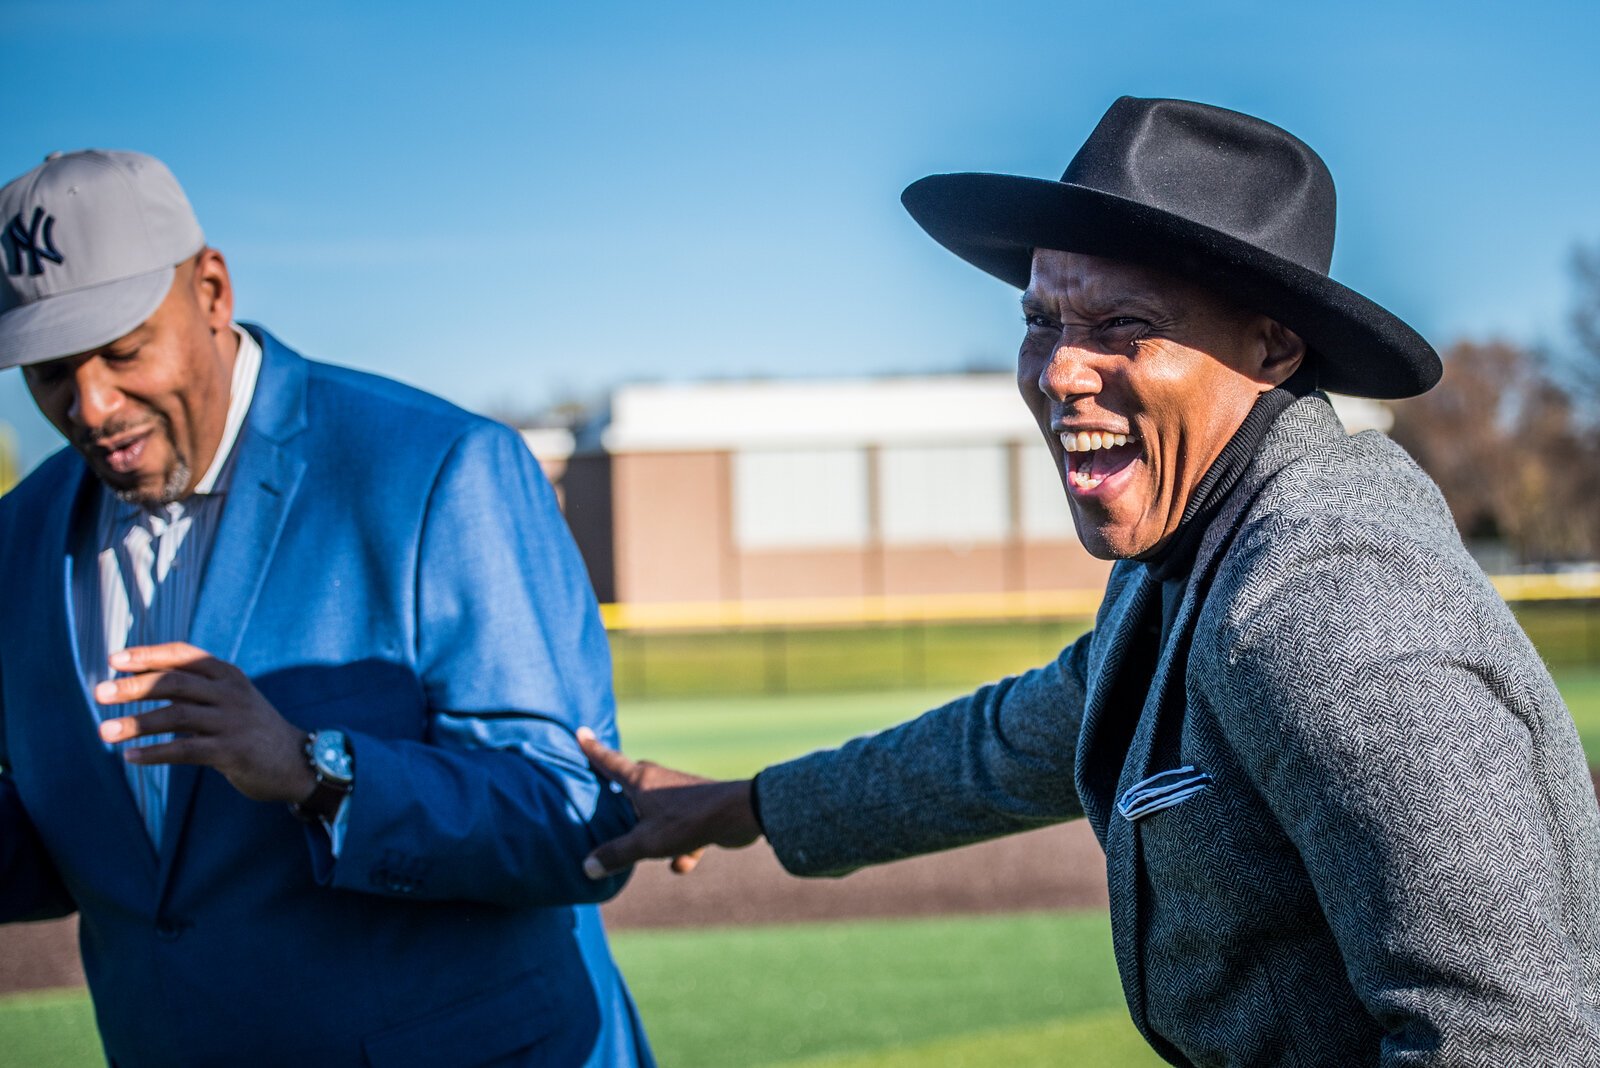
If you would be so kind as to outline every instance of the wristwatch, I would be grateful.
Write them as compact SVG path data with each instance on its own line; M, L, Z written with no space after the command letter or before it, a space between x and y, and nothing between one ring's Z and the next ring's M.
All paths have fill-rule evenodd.
M324 729L309 734L303 747L309 764L316 777L316 784L312 793L305 801L289 806L296 816L308 822L319 820L330 821L337 815L340 805L353 788L354 762L344 731L335 729Z

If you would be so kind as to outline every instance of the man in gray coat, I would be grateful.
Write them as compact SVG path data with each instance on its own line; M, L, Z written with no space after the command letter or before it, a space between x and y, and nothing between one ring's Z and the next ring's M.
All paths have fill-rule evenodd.
M1200 1065L1600 1065L1600 815L1571 717L1534 648L1462 545L1438 490L1398 447L1375 433L1347 436L1320 389L1381 398L1423 393L1441 374L1434 349L1395 316L1327 277L1335 222L1332 177L1312 150L1275 125L1188 101L1119 99L1057 182L980 173L930 176L905 191L906 208L946 248L1025 291L1019 385L1058 464L1083 544L1117 561L1095 627L1049 665L986 687L899 727L765 770L752 782L713 783L627 758L589 739L590 759L629 792L643 821L589 858L591 876L656 855L687 871L705 844L744 845L763 834L789 872L823 876L1083 816L1106 850L1116 957L1134 1023L1167 1061Z

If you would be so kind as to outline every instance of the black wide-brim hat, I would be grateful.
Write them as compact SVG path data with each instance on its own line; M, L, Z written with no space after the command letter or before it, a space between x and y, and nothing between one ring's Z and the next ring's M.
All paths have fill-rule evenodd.
M1187 101L1122 97L1111 106L1058 181L985 173L935 174L913 183L901 196L906 209L935 240L971 264L1021 289L1028 285L1034 248L1076 252L1166 269L1281 323L1304 338L1316 361L1319 388L1371 398L1402 398L1426 392L1439 380L1443 367L1433 347L1400 318L1328 276L1335 228L1335 192L1329 169L1312 149L1280 127L1236 112Z

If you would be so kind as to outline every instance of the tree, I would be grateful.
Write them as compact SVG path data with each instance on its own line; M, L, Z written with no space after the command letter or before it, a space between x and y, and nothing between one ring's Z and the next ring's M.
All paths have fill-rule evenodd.
M1470 540L1502 540L1526 564L1538 565L1600 558L1600 428L1580 413L1579 398L1562 375L1551 373L1556 363L1506 341L1484 343L1458 342L1443 353L1445 372L1441 383L1426 395L1395 404L1394 437L1440 485L1463 536ZM1600 292L1597 288L1595 308L1600 315Z
M1576 246L1571 256L1571 269L1574 285L1574 299L1570 317L1572 344L1550 355L1552 372L1561 378L1577 406L1584 422L1600 423L1600 243L1590 247Z

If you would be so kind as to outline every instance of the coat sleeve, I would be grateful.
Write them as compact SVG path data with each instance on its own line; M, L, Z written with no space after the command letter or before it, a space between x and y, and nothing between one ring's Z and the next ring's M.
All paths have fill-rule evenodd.
M75 911L76 906L27 813L10 770L5 737L3 698L0 698L0 922L27 921L65 916Z
M634 814L618 790L597 780L576 742L575 731L585 725L610 744L617 745L608 644L585 571L544 475L519 437L497 424L478 424L457 442L430 495L416 563L416 661L429 708L429 726L423 739L398 739L351 732L356 781L346 805L337 859L320 831L312 836L319 877L339 888L410 898L488 901L512 906L564 905L602 900L619 891L626 876L593 882L582 875L581 861L596 845L627 830Z
M838 876L864 866L955 847L1082 816L1073 781L1074 758L1085 699L1085 664L1089 634L1067 647L1055 662L987 686L899 726L761 771L755 785L765 835L784 868L796 875Z
M30 921L70 915L76 908L21 804L15 785L8 773L0 772L0 922Z
M1247 771L1303 860L1356 992L1385 1033L1381 1060L1384 1065L1600 1063L1600 1024L1595 1005L1596 802L1572 720L1536 654L1504 604L1465 554L1435 551L1391 530L1350 518L1275 540L1238 554L1239 573L1219 576L1218 587L1252 591L1234 602L1217 648L1224 728ZM1277 558L1283 544L1316 546L1309 555L1287 562Z

